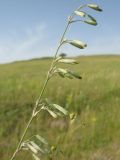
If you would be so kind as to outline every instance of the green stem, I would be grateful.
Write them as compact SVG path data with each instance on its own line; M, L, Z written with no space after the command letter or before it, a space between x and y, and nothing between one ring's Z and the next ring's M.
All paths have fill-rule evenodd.
M50 72L54 65L58 52L63 42L64 38L65 35L70 24L70 21L68 21L68 22L61 38L55 54L54 58L52 62L49 70L45 81L42 89L38 98L36 102L37 102L37 103L33 109L33 112L31 118L30 116L30 120L29 120L25 129L19 142L17 147L10 160L13 160L20 149L21 147L21 145L23 141L30 126L32 121L33 121L34 117L35 117L33 113L35 113L38 107L38 103L41 99L45 90L49 80L49 76Z
M15 151L10 160L13 160L18 152L20 148L24 138L31 123L33 119L33 117L32 115L25 129L21 138Z

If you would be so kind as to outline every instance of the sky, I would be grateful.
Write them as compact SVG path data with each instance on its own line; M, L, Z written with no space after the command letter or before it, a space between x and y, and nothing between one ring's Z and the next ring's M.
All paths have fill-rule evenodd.
M63 46L59 52L59 53L65 53L69 56L87 55L102 54L120 54L120 17L120 0L85 0L0 0L0 63L7 63L19 60L25 60L33 58L49 56L53 56L59 41L60 37L64 30L66 23L67 18L76 8L82 4L90 3L94 3L98 4L103 10L103 12L97 12L93 10L89 9L85 9L86 13L87 12L97 19L98 23L98 26L92 26L82 23L78 22L71 25L66 35L66 39L76 40L80 40L87 43L88 47L83 50L78 49L72 46L68 45Z

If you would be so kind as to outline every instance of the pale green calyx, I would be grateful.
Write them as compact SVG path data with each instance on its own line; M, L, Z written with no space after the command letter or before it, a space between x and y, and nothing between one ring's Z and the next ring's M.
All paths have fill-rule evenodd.
M87 44L81 41L77 40L70 40L72 41L68 41L68 43L78 48L83 49L88 46L87 45Z
M98 5L94 4L87 4L88 7L97 11L100 11L101 13L102 10Z
M88 20L83 21L88 24L96 26L97 24L97 22L96 21Z
M78 64L78 62L76 60L72 59L60 59L58 62L70 64Z
M79 21L84 22L88 24L96 26L97 24L97 22L95 18L88 14L84 12L80 11L75 11L75 14L78 16L86 18L85 20L76 20L71 22L78 22Z
M78 16L85 17L86 15L86 13L82 11L75 11L74 13Z
M58 68L56 72L57 73L63 78L67 77L67 78L71 79L75 78L78 79L82 79L82 77L75 72L73 71L71 71L67 69Z
M97 23L96 19L91 16L92 15L87 15L88 19L84 20L85 23L96 26L97 24Z

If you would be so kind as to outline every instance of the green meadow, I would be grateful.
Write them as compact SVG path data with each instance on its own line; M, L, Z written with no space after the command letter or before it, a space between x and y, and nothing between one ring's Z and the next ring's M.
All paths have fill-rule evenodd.
M78 72L82 76L82 80L78 80L74 79L72 80L56 76L51 79L44 94L44 98L49 98L52 102L60 105L69 110L70 113L76 113L76 118L74 121L70 121L69 117L60 119L53 119L49 114L44 111L35 119L30 127L27 137L30 137L35 134L38 134L46 138L51 145L58 146L57 150L61 150L61 152L57 151L54 159L59 160L120 160L120 56L84 56L75 58L79 61L79 65L58 64L62 67L71 69ZM38 97L51 62L51 59L37 59L35 60L16 62L9 64L0 65L0 160L8 160L12 154L31 115L31 112L35 102ZM32 160L30 153L27 151L23 151L18 154L15 160ZM42 159L47 159L47 157L43 157Z

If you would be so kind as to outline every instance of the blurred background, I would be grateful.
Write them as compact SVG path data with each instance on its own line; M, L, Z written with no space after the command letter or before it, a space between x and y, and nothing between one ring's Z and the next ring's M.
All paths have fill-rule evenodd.
M50 1L46 0L20 0L22 1L16 0L5 0L0 2L0 18L1 22L0 29L0 63L4 63L19 60L29 59L37 57L48 56L53 56L57 44L61 34L63 32L66 22L67 16L70 15L73 10L81 4L90 3L96 3L100 5L104 10L101 14L91 9L84 10L89 12L92 16L96 18L98 22L98 27L91 26L83 23L76 23L72 25L69 30L66 38L73 39L78 39L86 42L89 46L83 51L79 50L69 46L62 48L63 52L68 52L69 55L74 56L78 55L109 54L120 54L120 45L119 47L120 36L119 38L120 31L119 10L120 2L117 0L114 2L113 0L109 0L109 4L107 1L91 0L93 1L83 0L80 1L76 0L68 0L64 1L64 0L59 1L53 0Z
M77 39L86 42L89 46L83 51L69 45L64 46L60 51L60 53L66 53L68 57L73 57L80 63L76 65L59 64L59 66L63 68L67 68L77 72L82 76L82 80L75 80L63 79L57 76L50 80L43 98L48 97L52 102L60 105L69 110L70 113L76 113L76 118L72 124L69 117L55 120L48 114L46 112L42 112L33 122L27 135L29 137L35 134L38 134L46 138L51 145L57 145L63 151L56 153L57 160L102 160L120 160L120 84L120 44L120 31L119 10L120 2L117 0L114 2L111 0L107 1L81 0L82 1L74 0L59 1L53 0L20 0L22 1L14 0L0 0L0 19L1 23L0 28L0 109L0 159L3 160L9 159L15 149L18 142L31 114L33 107L42 87L52 59L48 58L53 56L61 34L64 30L67 16L77 7L81 4L88 3L97 3L105 11L100 13L90 9L84 10L97 19L98 23L97 27L92 26L80 23L73 24L69 29L65 38L72 39ZM25 151L19 153L15 160L25 160L27 159L32 160L31 154ZM42 159L48 159L45 155Z

